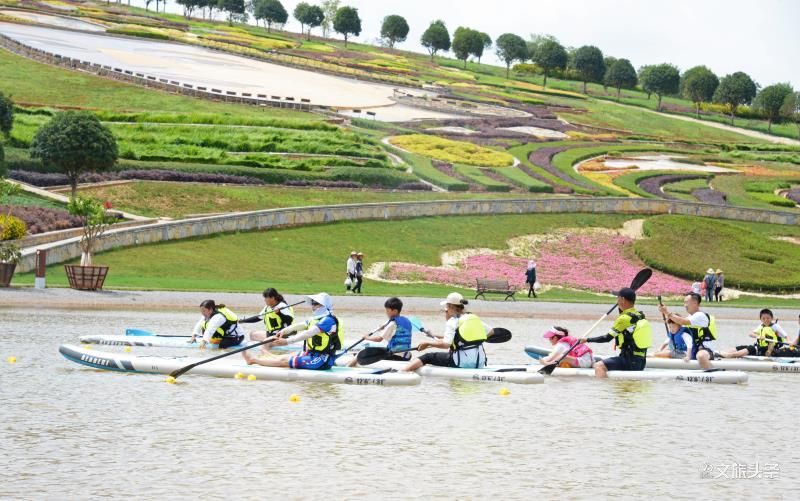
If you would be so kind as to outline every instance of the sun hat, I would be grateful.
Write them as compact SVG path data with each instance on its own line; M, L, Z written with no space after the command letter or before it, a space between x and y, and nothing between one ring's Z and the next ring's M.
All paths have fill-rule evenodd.
M551 338L555 336L567 336L567 333L563 332L559 330L555 327L552 327L546 331L543 335L543 338L547 339Z
M332 308L332 301L330 295L326 293L322 292L320 293L306 296L306 302L310 303L313 302L321 305L330 311Z
M353 255L357 255L357 253L354 249L353 252L352 250L350 254L351 256Z
M631 288L626 287L612 293L617 297L621 297L629 301L634 302L636 301L636 292Z
M448 295L444 301L440 302L440 305L443 306L450 304L451 305L464 305L468 303L461 294L456 292L453 292Z
M362 252L358 252L357 255L358 256L363 256L364 254Z
M706 272L707 274L711 274L715 273L714 269L713 268L709 268Z
M721 269L717 269L716 272L716 274L722 274L723 272L723 270Z

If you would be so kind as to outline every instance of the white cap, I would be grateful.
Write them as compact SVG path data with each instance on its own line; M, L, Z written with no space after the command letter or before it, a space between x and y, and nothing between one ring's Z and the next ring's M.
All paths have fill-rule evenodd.
M321 305L330 311L332 308L332 301L330 295L326 293L322 292L317 294L313 295L306 296L306 302L310 303L312 301L317 303Z
M455 305L463 305L468 303L464 299L464 298L461 294L456 292L451 292L444 301L440 302L440 305L444 306L448 304Z

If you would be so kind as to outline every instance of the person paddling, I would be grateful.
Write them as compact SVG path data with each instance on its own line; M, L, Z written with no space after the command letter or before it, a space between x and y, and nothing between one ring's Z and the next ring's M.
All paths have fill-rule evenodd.
M258 322L263 319L265 330L249 332L249 336L252 341L262 341L274 332L279 330L292 324L294 319L294 312L292 308L288 306L283 296L274 288L271 287L264 290L262 294L265 304L265 306L258 315L239 320L239 324Z
M716 328L712 317L699 309L703 297L693 292L686 295L684 299L684 307L689 315L684 317L675 313L670 313L665 305L659 305L659 310L666 318L686 328L692 336L692 344L683 359L687 361L696 359L703 370L712 368L711 361L717 351L716 344Z
M737 358L747 356L756 356L795 357L800 356L800 352L794 347L789 345L788 340L788 335L782 327L774 318L773 312L769 309L761 309L759 316L761 323L748 335L756 340L753 344L736 346L735 350L720 353L723 358Z
M692 346L691 335L688 330L671 320L667 320L667 336L665 340L653 355L654 357L671 358L684 358L688 351L688 346Z
M608 333L604 335L590 338L581 338L578 343L595 342L607 342L615 339L616 347L620 349L620 355L604 359L594 363L596 377L603 378L607 377L609 371L641 371L645 369L646 363L646 350L652 346L652 329L643 312L635 310L636 292L631 288L624 288L617 292L617 303L620 313Z
M242 354L247 363L271 367L287 367L297 369L326 370L333 366L336 352L342 347L342 333L338 318L332 313L332 302L330 296L325 292L307 296L306 301L312 307L312 317L305 322L295 323L276 332L278 339L264 346L283 346L299 342L304 342L304 351L273 358L255 358L243 350ZM283 336L295 334L287 338Z
M386 358L386 360L407 361L412 357L408 351L411 347L413 326L411 322L407 317L400 315L403 307L402 301L396 297L391 297L385 301L384 306L388 321L380 333L371 335L365 335L362 339L366 341L377 342L387 341L386 350L392 354ZM347 365L352 366L357 366L357 359L354 359ZM394 353L401 351L405 353Z
M543 337L549 340L554 348L547 356L538 361L543 365L548 365L558 360L579 341L577 338L570 336L568 330L562 327L554 326L544 333ZM585 344L580 344L573 348L568 356L564 357L562 363L573 368L591 368L594 362L592 350Z
M223 304L216 304L214 300L205 300L200 305L201 318L194 327L190 341L192 343L196 342L197 336L201 337L199 346L202 350L208 344L214 344L223 349L238 345L245 339L244 332L238 323L238 316Z
M443 336L434 336L434 340L421 342L418 347L420 351L430 348L436 348L449 349L445 352L433 352L424 354L411 360L400 372L407 372L414 371L425 365L431 365L447 367L478 368L485 367L487 359L485 351L482 345L493 332L489 326L482 322L478 316L464 311L468 302L460 293L452 292L440 304L445 307L445 316L446 322Z

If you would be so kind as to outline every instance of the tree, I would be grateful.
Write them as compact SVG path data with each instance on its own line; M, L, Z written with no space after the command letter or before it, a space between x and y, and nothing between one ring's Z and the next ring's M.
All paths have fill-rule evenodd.
M538 50L539 46L545 41L557 41L557 39L551 35L541 34L531 34L527 43L528 52L530 59L534 56Z
M32 141L30 151L32 158L40 158L45 165L53 165L66 175L72 188L71 193L73 199L76 195L78 178L83 171L103 171L113 166L116 161L118 153L116 141L110 130L93 114L89 112L67 111L56 114L49 122L39 128Z
M496 48L495 52L498 58L506 63L506 77L509 78L510 68L511 64L515 61L523 61L528 58L527 45L524 39L517 35L510 33L505 33L498 37L495 44Z
M534 62L544 70L544 79L543 86L546 87L548 74L555 69L564 69L567 63L568 55L566 50L559 42L554 39L547 39L538 44L535 54L532 54Z
M452 45L452 49L458 60L464 61L464 68L466 68L467 59L471 55L482 55L483 47L483 39L480 32L466 27L458 27L454 33Z
M768 118L768 132L771 132L771 126L774 121L781 118L781 110L787 97L793 94L794 90L790 84L786 83L778 83L763 88L757 95L753 103L755 108L763 113Z
M245 0L219 0L217 4L217 8L228 13L228 25L232 27L234 18L239 19L246 16L245 7Z
M794 121L798 129L798 136L800 139L800 92L792 92L791 94L787 95L781 108L781 116L787 119Z
M617 59L605 74L604 81L606 85L611 86L617 89L617 101L619 101L622 88L631 89L635 88L637 81L637 74L629 60L624 59Z
M296 6L293 12L294 18L300 22L301 26L301 34L305 34L305 21L308 11L311 7L310 3L304 2L299 2Z
M604 59L605 74L604 75L603 82L604 91L608 92L607 91L607 75L610 69L616 62L617 58L610 56L605 56Z
M409 25L404 17L397 15L389 15L384 18L381 27L380 35L386 42L389 48L393 49L396 43L405 41L409 31Z
M204 0L176 0L176 4L183 6L183 14L185 18L190 19L195 9L204 7Z
M483 32L479 32L482 42L482 46L480 54L476 55L479 64L483 53L485 50L490 48L493 44L492 38L488 34Z
M10 132L13 126L14 114L14 105L10 98L5 96L1 91L0 94L0 131L6 138L10 138Z
M421 38L421 43L428 51L431 57L431 61L433 61L434 57L438 51L443 51L445 52L450 50L451 42L450 37L444 22L440 20L437 20L432 22L423 34Z
M704 66L696 66L686 71L682 77L681 86L681 94L686 98L691 100L696 105L696 115L699 119L700 102L710 102L719 83L719 79L711 70Z
M713 98L714 102L730 105L730 113L731 125L734 125L734 116L739 105L745 104L749 104L756 95L757 91L757 86L749 76L743 72L735 72L722 78L714 94Z
M602 82L606 70L602 52L596 46L581 46L575 53L575 60L574 62L575 68L581 76L583 83L583 93L587 94L587 82Z
M647 73L647 78L643 85L652 90L658 97L657 111L661 111L662 100L664 95L670 95L679 93L680 83L680 74L678 68L670 64L665 63L653 66L651 70Z
M361 21L356 8L346 6L337 10L333 22L333 29L337 32L343 35L346 49L349 35L359 36L361 32Z
M272 24L283 24L287 22L288 18L288 14L282 3L278 0L254 0L253 5L254 17L258 20L263 20L267 26L268 32L270 32Z
M301 33L305 32L304 27L308 26L307 35L307 40L310 40L311 33L311 29L320 25L324 22L325 15L321 7L315 5L311 5L305 2L301 2L296 7L293 13L294 17L301 23Z
M332 27L334 17L340 6L340 0L324 0L321 5L322 10L324 15L321 25L323 29L323 37L327 37Z
M639 84L643 91L647 93L647 99L649 100L653 91L647 87L648 78L650 73L654 67L653 65L646 65L639 68L638 74L638 80Z

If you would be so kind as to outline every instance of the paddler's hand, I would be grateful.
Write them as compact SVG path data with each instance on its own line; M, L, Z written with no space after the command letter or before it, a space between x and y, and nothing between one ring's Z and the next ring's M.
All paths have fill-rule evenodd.
M205 349L206 343L207 342L203 339L202 339L199 344L198 348L202 350L203 349Z
M192 335L190 340L188 342L189 344L193 344L196 343L196 336L194 335Z
M272 333L279 338L283 338L284 334L284 330L282 329Z
M687 355L683 357L683 361L686 363L690 362L691 361L691 357L688 353Z
M417 349L419 350L417 351L423 351L429 347L431 346L431 344L427 342L423 341L421 342L420 342Z
M667 317L669 316L669 312L667 311L667 307L664 305L662 304L658 306L659 313L660 312L663 316Z
M588 338L587 337L583 337L583 338L578 339L578 344L584 344L588 342Z
M275 346L284 346L288 345L288 341L284 338L279 338L274 341L270 343L270 345Z

